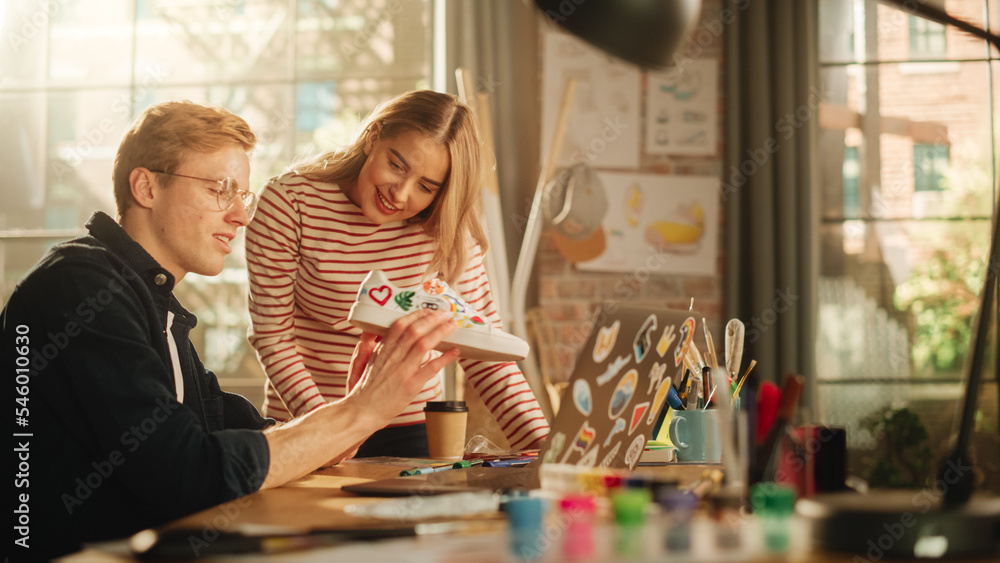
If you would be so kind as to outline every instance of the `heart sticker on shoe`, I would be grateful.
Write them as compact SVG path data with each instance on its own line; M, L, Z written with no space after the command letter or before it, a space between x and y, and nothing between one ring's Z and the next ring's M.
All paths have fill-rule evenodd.
M386 286L382 286L377 288L372 288L368 291L370 296L378 305L383 306L387 303L393 293L390 288Z

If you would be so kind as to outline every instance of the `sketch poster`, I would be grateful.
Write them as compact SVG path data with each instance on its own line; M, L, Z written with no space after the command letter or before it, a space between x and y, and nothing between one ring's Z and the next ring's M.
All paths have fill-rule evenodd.
M647 153L661 155L690 155L713 156L717 153L718 135L718 79L719 65L717 59L691 60L672 71L660 73L649 73L647 85L647 100L645 149Z
M720 216L720 187L718 178L711 177L616 173L598 173L605 189L608 206L602 225L606 241L604 252L595 259L577 264L580 270L633 272L643 267L655 274L696 275L717 275Z
M567 79L576 78L577 84L562 149L557 162L558 167L566 167L579 162L585 162L594 167L613 168L638 168L641 132L639 98L641 73L637 68L602 53L582 40L561 32L551 31L545 34L541 151L545 160L550 147Z

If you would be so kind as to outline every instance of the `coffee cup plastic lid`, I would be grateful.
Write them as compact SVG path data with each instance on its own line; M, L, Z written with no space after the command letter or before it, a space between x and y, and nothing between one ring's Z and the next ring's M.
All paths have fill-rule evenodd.
M426 412L468 412L468 407L465 401L431 401L426 403L424 410Z

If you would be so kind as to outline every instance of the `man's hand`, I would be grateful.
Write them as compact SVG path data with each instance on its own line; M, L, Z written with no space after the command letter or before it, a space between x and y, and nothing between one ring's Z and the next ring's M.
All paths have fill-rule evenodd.
M405 409L424 386L429 379L458 357L459 353L456 348L443 353L439 357L423 362L428 353L457 328L449 313L420 310L397 320L390 328L385 337L380 340L374 334L364 333L352 356L348 380L348 398L359 400L370 410L385 417L387 423Z
M372 333L364 332L352 355L346 389L348 395L354 389L364 373L368 362L374 352L378 340L378 336ZM351 451L337 456L324 466L332 466L337 464L344 460L354 458L363 442L357 444Z
M347 394L349 394L360 380L363 374L379 340L379 337L373 333L363 332L361 336L360 341L353 352L349 369L349 375L347 385Z
M458 349L453 349L425 362L423 358L457 327L449 314L422 310L398 319L379 343L372 334L363 336L354 353L348 379L350 391L343 400L322 406L278 428L265 431L270 451L270 467L261 489L275 487L306 474L326 463L343 459L375 431L383 427L406 408L423 388L427 381L459 355Z

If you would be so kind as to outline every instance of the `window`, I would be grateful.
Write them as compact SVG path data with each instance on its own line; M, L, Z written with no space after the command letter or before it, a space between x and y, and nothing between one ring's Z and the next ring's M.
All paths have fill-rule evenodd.
M947 49L945 27L942 25L911 14L908 18L909 24L909 45L911 57L916 58L939 58L947 55Z
M296 88L296 131L302 133L311 133L334 121L334 111L336 96L336 81L324 81L322 82L306 82L298 84Z
M922 144L915 144L913 148L914 176L914 191L936 191L945 189L945 178L950 162L950 148L946 145Z
M876 445L861 420L885 407L907 406L931 433L931 448L937 448L950 431L970 345L970 330L984 277L994 201L997 108L992 93L1000 82L1000 62L984 42L954 30L941 27L874 0L818 0L820 23L820 84L826 105L835 106L841 119L824 122L819 136L822 179L819 333L817 345L818 399L828 423L846 426L851 449L867 449ZM985 28L984 14L996 14L997 0L950 0L940 3L948 12ZM994 405L982 419L997 421ZM979 395L997 398L995 386Z
M859 189L860 167L857 147L847 146L844 150L844 155L842 171L843 177L843 197L844 217L858 217L859 208Z
M300 157L347 143L359 120L384 98L430 84L429 2L425 0L223 0L202 3L182 0L64 0L57 2L0 2L5 49L0 50L0 127L0 169L5 173L0 188L0 297L4 303L14 284L53 243L76 235L95 208L115 215L110 176L117 143L132 118L154 103L176 98L225 107L247 119L260 140L253 156L251 183L258 186ZM205 362L220 376L225 386L260 402L263 384L255 354L246 343L246 280L242 252L236 249L221 276L213 278L186 277L177 292L201 319L193 338Z

